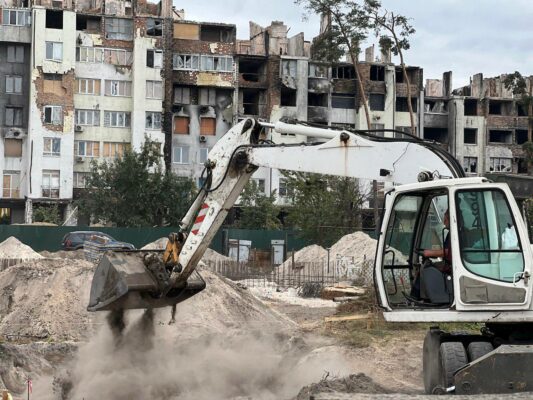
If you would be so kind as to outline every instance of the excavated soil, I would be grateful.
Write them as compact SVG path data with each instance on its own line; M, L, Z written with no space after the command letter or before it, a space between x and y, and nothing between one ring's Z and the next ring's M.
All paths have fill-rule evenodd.
M23 261L42 258L42 256L36 252L30 247L21 242L14 237L9 237L0 244L0 271Z
M391 393L389 390L377 384L370 378L364 374L360 373L341 378L331 379L326 378L317 383L314 383L305 387L300 391L295 400L308 400L318 393L357 393L380 394Z

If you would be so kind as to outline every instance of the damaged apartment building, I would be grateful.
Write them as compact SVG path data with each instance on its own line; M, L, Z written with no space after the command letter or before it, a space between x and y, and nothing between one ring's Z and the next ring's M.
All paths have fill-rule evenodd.
M424 111L423 126L424 138L437 141L461 162L467 175L484 175L493 173L516 174L528 174L527 164L522 146L528 139L527 125L528 121L527 112L510 90L506 89L503 83L505 75L485 79L481 73L473 76L469 85L452 91L452 73L444 73L442 80L427 80L424 95Z
M167 95L173 96L173 100L164 111L172 121L172 169L178 174L192 177L198 181L210 147L234 124L247 117L257 118L274 122L284 118L296 119L328 126L360 128L366 126L363 113L359 110L362 104L352 63L325 63L311 60L311 45L301 33L288 37L289 28L282 22L274 21L267 28L250 21L250 40L237 40L235 25L198 22L183 20L174 22L172 86L167 88ZM390 62L390 58L382 55L381 60L376 61L373 46L366 51L366 59L360 66L364 86L370 103L372 127L378 129L397 129L410 132L410 122L407 104L407 88L401 69ZM286 203L289 189L279 171L261 168L253 176L262 192L267 194L276 191L279 203ZM408 67L411 88L413 109L417 110L422 87L422 68ZM301 143L307 138L276 134L273 140L278 143Z
M34 206L58 204L66 223L76 223L76 213L71 204L77 190L84 187L91 160L110 160L121 155L128 148L139 148L146 135L163 144L164 136L162 129L163 93L163 20L172 16L171 2L155 4L139 1L134 3L121 0L37 0L30 4L23 0L1 0L0 55L0 101L1 107L0 128L2 137L3 165L2 195L0 207L3 223L31 223Z

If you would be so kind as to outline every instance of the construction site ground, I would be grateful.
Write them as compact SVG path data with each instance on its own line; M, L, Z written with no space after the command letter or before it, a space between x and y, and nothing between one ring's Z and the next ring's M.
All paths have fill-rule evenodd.
M390 399L432 398L423 395L421 353L426 326L385 324L373 305L373 294L369 289L355 301L341 305L330 300L301 298L295 289L261 288L241 282L233 282L206 270L200 271L207 283L207 289L178 306L174 322L169 309L159 309L154 312L130 311L125 314L125 329L120 330L107 313L87 313L86 308L94 265L82 259L81 254L67 253L47 253L36 256L27 248L21 261L0 271L0 387L7 387L17 399L26 398L27 378L33 381L32 398L43 400L77 400L93 398L120 400L133 399L191 400L216 399L296 399ZM6 254L21 247L13 241L0 249ZM475 396L475 399L498 399L506 397L498 396ZM506 396L515 399L530 398L530 394ZM346 320L347 315L361 317ZM224 257L211 252L210 257Z

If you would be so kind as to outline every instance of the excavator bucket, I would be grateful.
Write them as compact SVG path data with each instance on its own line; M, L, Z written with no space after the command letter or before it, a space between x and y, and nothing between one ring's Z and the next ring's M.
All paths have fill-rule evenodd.
M167 294L163 296L162 292L168 287L170 273L162 261L163 251L130 251L120 252L108 251L102 257L95 271L92 282L88 311L98 311L124 309L144 309L171 306L186 300L204 289L206 284L197 271L190 276L185 285L170 288Z

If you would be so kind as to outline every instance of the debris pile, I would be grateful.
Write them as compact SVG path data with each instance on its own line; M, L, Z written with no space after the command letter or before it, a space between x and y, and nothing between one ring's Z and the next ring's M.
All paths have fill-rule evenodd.
M24 261L28 260L39 259L43 257L36 252L30 247L21 242L15 237L12 236L0 243L0 271Z
M296 397L296 400L312 400L316 395L324 393L354 393L377 394L384 394L391 393L390 391L374 382L371 378L361 372L360 374L354 374L343 378L331 379L324 378L320 382L312 384L303 388Z

